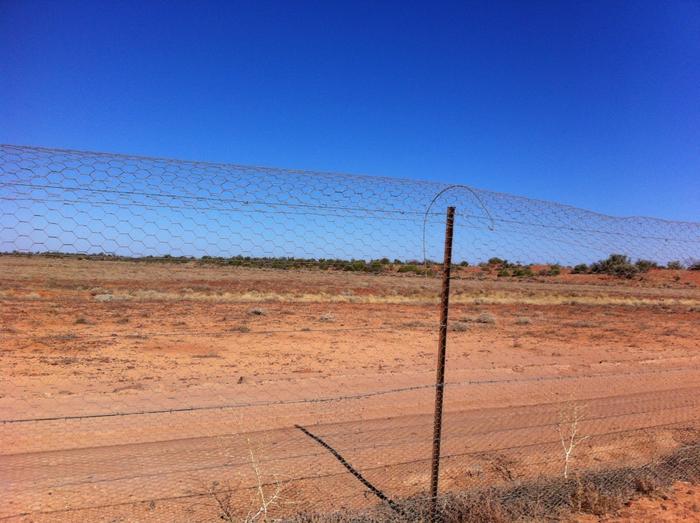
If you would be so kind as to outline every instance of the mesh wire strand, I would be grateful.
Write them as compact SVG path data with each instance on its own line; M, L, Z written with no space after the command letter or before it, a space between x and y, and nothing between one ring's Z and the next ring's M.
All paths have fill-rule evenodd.
M664 485L697 478L700 365L695 354L700 296L684 270L667 271L662 284L598 280L581 285L538 279L528 264L571 266L603 259L613 253L665 265L674 260L687 267L700 259L700 224L639 217L617 218L563 205L461 186L429 182L6 145L0 145L1 362L8 378L0 390L0 476L7 502L0 509L0 521L191 521L287 519L307 520L425 520L430 468L439 279L435 275L443 250L445 208L456 206L453 261L474 271L455 271L450 317L440 484L442 517L459 519L478 506L495 506L505 518L550 516L591 503L585 488L611 498L629 495L645 477ZM353 470L401 508L397 511L364 486ZM497 257L506 277L497 279L494 267L472 268Z

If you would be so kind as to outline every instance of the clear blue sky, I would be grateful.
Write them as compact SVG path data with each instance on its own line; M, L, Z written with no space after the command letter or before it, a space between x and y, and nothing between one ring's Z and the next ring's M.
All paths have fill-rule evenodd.
M700 1L509 2L251 2L62 1L0 0L0 142L438 180L554 200L614 215L646 215L700 221Z

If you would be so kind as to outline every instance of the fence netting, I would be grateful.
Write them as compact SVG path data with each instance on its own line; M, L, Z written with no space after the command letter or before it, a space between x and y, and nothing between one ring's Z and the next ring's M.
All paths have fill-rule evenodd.
M700 224L647 218L616 218L557 204L480 190L460 185L4 145L0 147L0 420L0 521L428 521L441 265L447 206L456 207L438 508L444 521L488 521L559 517L565 511L606 512L630 496L698 478L700 471L700 341Z

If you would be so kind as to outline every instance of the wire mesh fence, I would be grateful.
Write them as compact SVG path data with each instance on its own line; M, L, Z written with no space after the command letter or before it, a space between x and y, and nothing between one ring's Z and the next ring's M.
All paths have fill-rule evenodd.
M566 510L603 511L630 493L697 477L700 287L700 224L641 218L614 218L574 208L456 185L0 145L0 326L3 381L0 385L0 521L101 521L428 520L441 268L447 206L456 207L438 505L442 520L491 520L552 516Z

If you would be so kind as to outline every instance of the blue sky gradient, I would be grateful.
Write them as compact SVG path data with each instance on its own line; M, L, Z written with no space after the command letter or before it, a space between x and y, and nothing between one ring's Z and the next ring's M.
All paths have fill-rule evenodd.
M250 164L349 172L457 183L557 201L615 215L647 215L684 220L700 220L700 5L694 1L652 2L345 2L123 2L0 0L0 142Z

